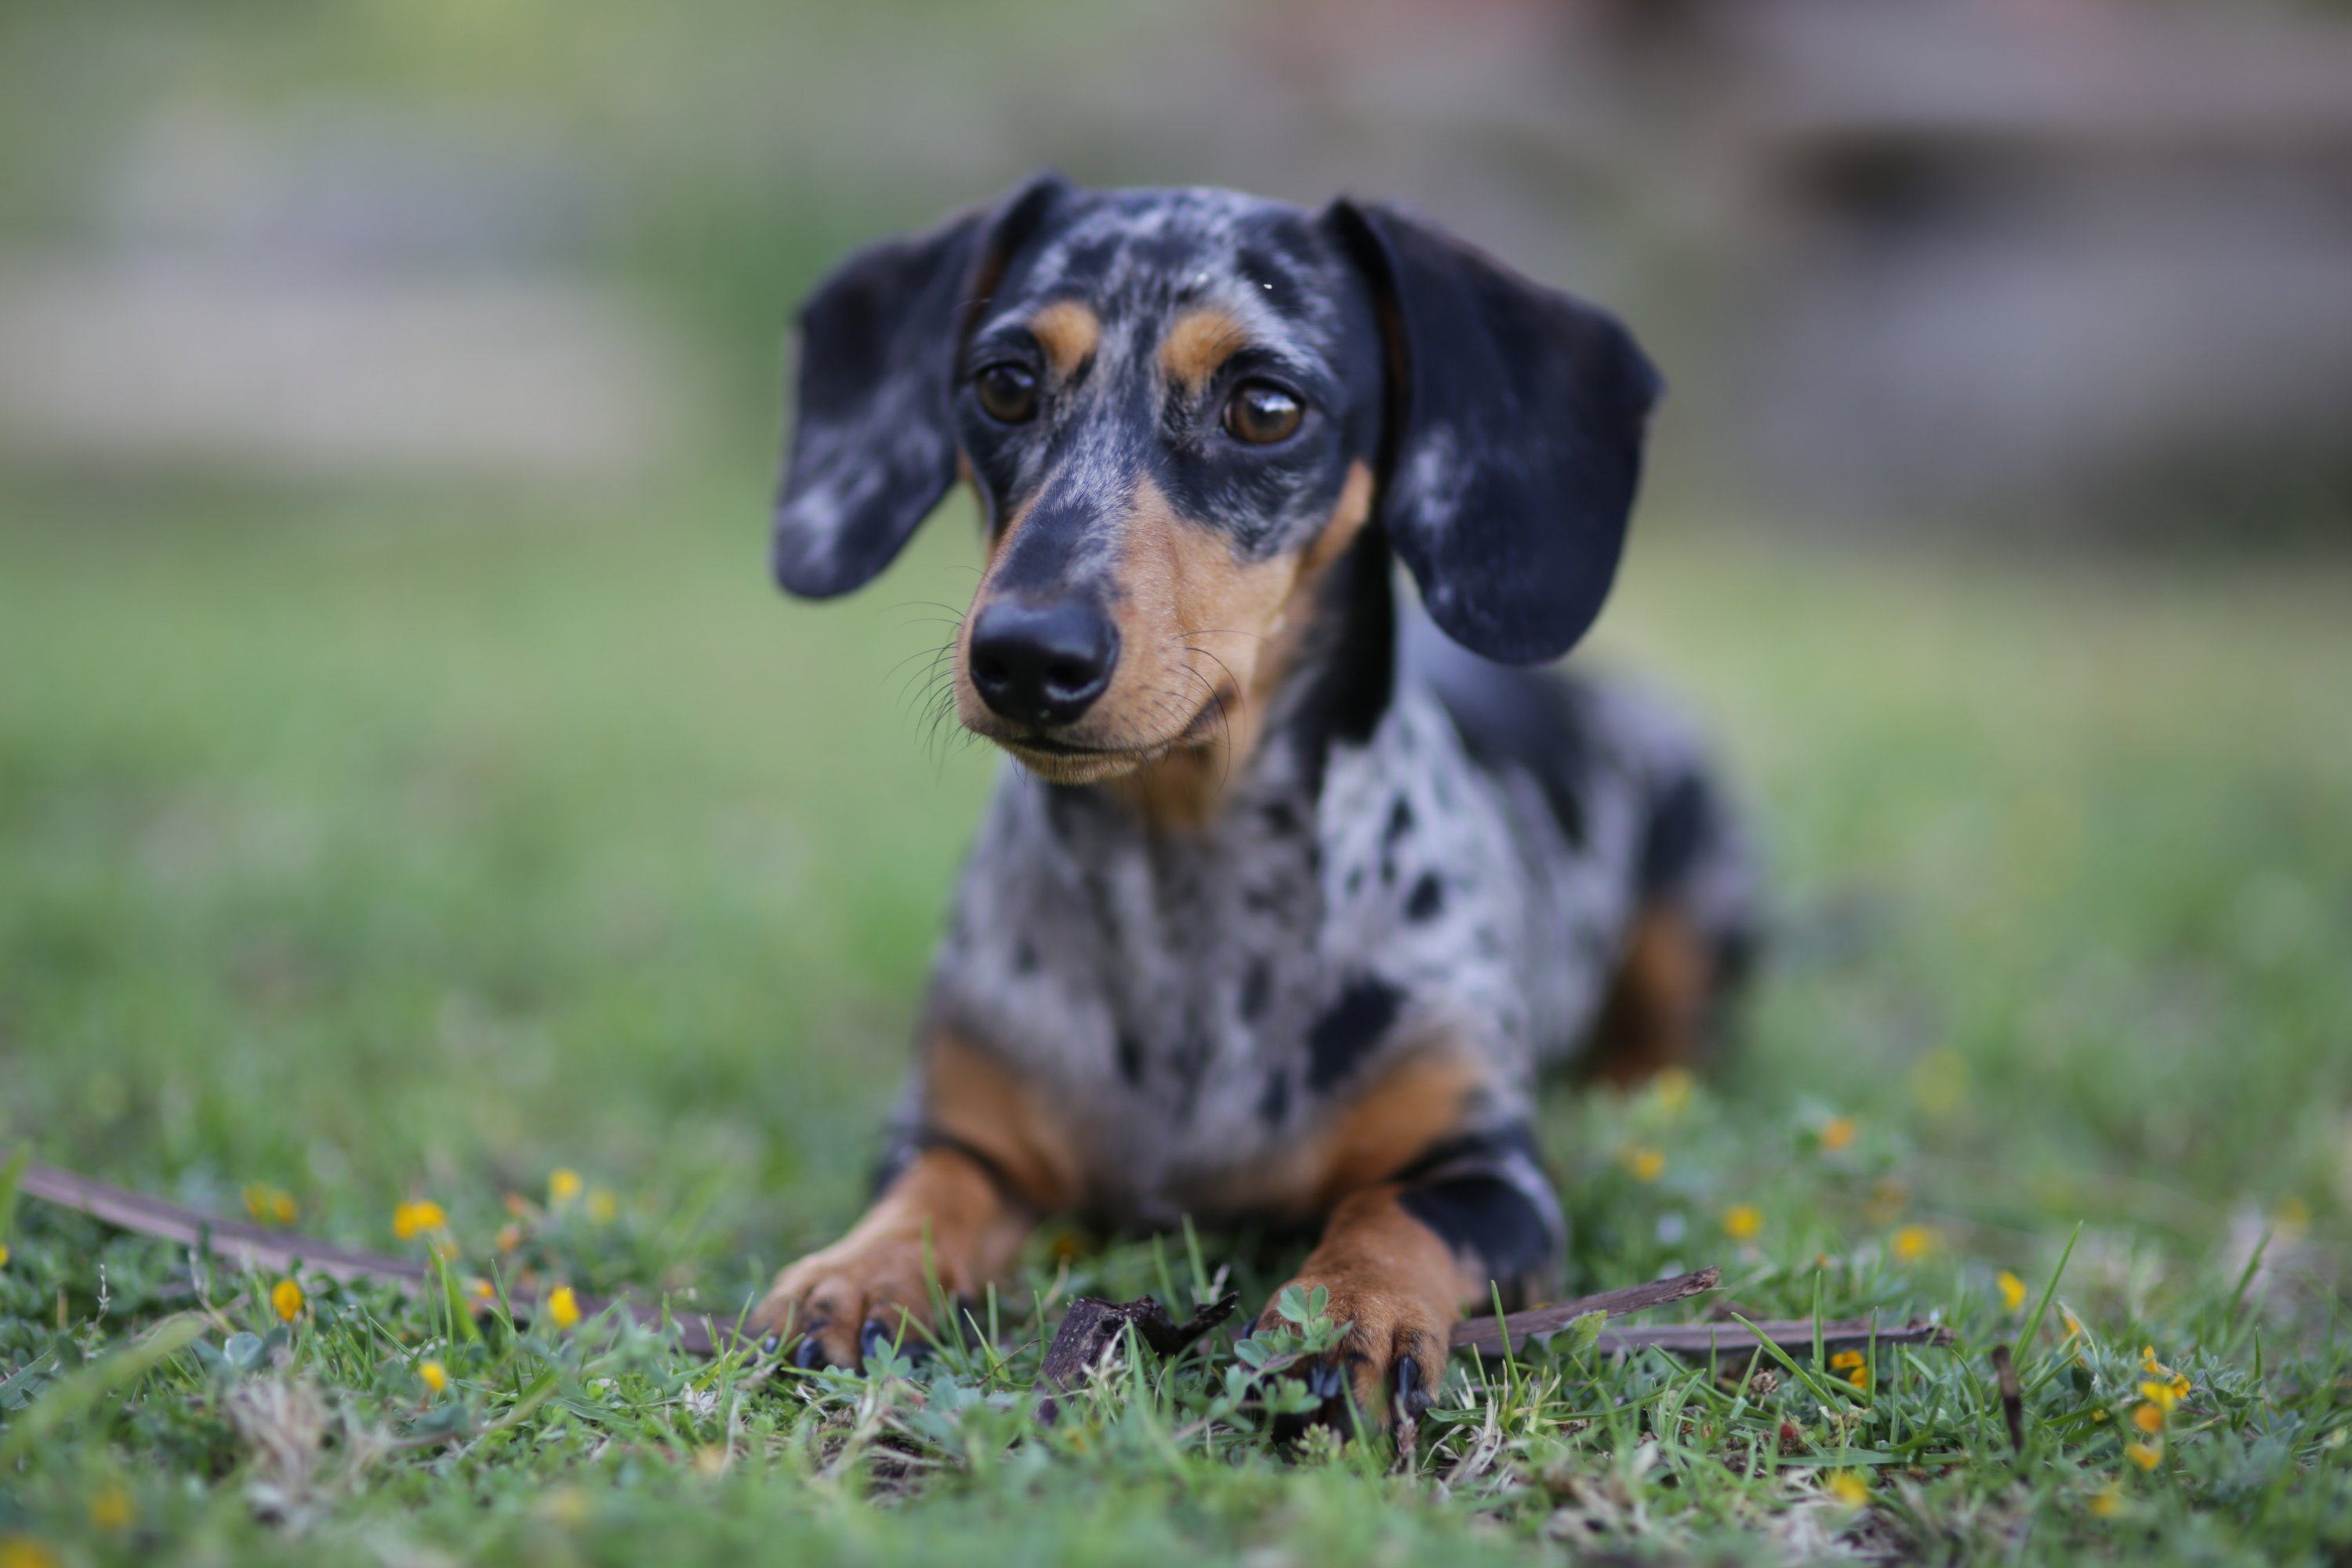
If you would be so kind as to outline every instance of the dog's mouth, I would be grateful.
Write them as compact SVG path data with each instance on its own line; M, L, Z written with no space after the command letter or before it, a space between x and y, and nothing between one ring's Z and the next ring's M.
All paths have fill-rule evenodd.
M1142 742L1116 744L1066 739L1040 730L1010 733L973 726L975 733L997 744L1040 775L1056 783L1093 783L1135 771L1173 752L1209 743L1221 732L1234 698L1222 687L1200 706L1173 734Z

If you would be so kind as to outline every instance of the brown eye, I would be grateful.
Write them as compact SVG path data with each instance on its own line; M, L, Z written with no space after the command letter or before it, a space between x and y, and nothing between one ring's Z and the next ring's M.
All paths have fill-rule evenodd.
M1009 361L985 366L974 380L980 406L992 418L1004 424L1024 423L1036 414L1038 404L1036 378L1027 368Z
M1269 444L1285 439L1297 429L1305 412L1300 400L1280 388L1265 382L1247 382L1236 389L1224 412L1223 424L1228 432L1240 440L1255 444Z

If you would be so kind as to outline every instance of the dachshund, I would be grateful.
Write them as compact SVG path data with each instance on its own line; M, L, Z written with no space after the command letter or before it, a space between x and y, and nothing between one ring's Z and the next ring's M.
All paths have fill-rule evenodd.
M1616 572L1660 378L1617 319L1526 278L1404 209L1340 199L1317 212L1217 189L1086 191L1044 174L988 205L851 255L803 307L793 432L773 521L772 570L785 591L814 599L849 593L878 574L960 479L978 495L986 565L950 647L956 718L1009 754L937 951L909 1078L871 1207L843 1239L785 1268L751 1321L802 1365L847 1365L1005 1273L1041 1217L1066 1214L1114 1227L1251 1221L1321 1227L1294 1283L1325 1288L1346 1340L1307 1375L1327 1422L1381 1429L1433 1400L1463 1305L1539 1292L1562 1257L1566 1225L1530 1130L1539 1068L1565 1062L1619 1083L1706 1055L1753 939L1745 839L1690 729L1647 696L1549 668L1595 621Z

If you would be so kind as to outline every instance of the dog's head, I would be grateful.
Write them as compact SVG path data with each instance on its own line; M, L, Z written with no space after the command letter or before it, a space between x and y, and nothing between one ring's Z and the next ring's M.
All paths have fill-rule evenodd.
M1391 209L1340 201L1318 213L1221 191L1085 193L1044 175L988 207L851 257L803 308L796 426L775 521L774 571L786 590L820 598L858 588L889 563L961 473L976 486L986 523L986 568L953 648L958 716L1044 776L1072 784L1111 777L1216 737L1237 701L1253 707L1295 645L1318 581L1361 536L1385 540L1412 572L1435 624L1475 653L1521 664L1564 653L1596 617L1615 572L1657 378L1628 334L1606 313L1529 281L1425 223Z

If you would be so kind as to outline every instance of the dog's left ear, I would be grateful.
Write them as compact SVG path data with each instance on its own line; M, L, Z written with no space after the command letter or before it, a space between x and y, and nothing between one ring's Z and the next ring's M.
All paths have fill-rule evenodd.
M1390 207L1339 201L1325 216L1369 276L1388 341L1390 382L1381 514L1391 543L1415 578L1431 617L1451 638L1481 656L1515 665L1539 662L1564 654L1591 626L1612 583L1639 476L1646 419L1663 384L1627 331L1610 314L1533 282L1439 229Z
M992 290L1006 260L1072 189L1058 174L1043 173L987 206L966 211L925 232L874 245L851 256L821 284L802 309L794 427L774 518L772 567L779 584L794 595L822 599L859 588L889 563L957 479L957 450L951 404L956 353L972 313Z

